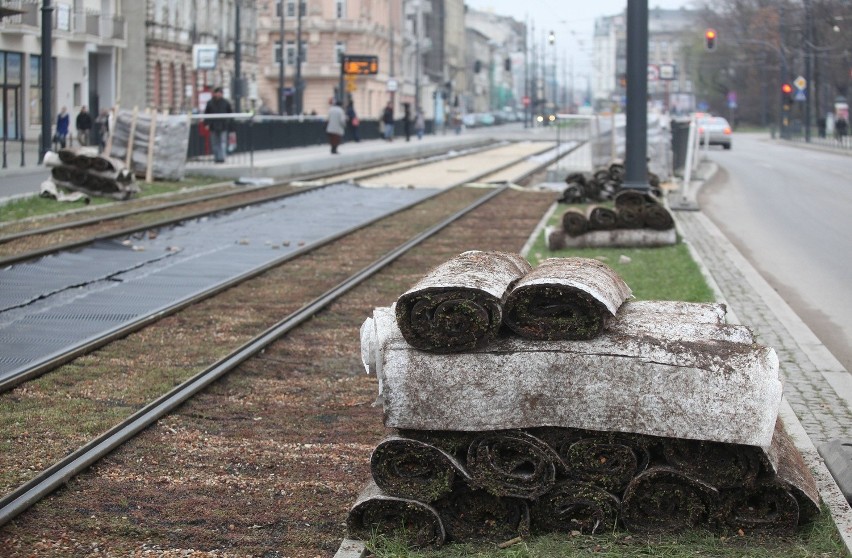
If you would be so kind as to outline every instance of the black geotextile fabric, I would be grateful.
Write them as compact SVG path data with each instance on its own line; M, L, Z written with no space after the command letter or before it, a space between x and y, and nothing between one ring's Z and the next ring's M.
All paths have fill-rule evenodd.
M471 251L463 253L436 267L399 298L396 304L396 319L403 337L412 346L421 350L449 353L470 350L486 345L496 337L502 324L503 305L509 287L531 269L529 264L521 255L508 253Z
M635 434L550 427L477 433L405 430L395 432L379 445L372 461L373 476L397 475L400 479L382 483L385 490L378 514L375 526L380 531L400 526L389 518L402 513L420 539L429 538L422 534L436 532L430 509L437 513L448 540L460 542L489 540L495 543L531 532L538 534L560 531L590 533L609 532L615 527L638 533L675 533L694 528L724 533L743 531L747 535L781 535L811 520L818 512L818 498L811 475L779 424L771 447L767 451L751 446L675 439ZM371 521L360 510L350 523L365 526ZM426 499L412 498L411 486L425 487ZM389 497L410 501L409 506L386 502ZM779 454L779 464L771 465L766 455ZM377 465L376 455L381 455L393 464ZM404 456L407 447L413 451L409 457ZM423 523L417 527L412 518Z

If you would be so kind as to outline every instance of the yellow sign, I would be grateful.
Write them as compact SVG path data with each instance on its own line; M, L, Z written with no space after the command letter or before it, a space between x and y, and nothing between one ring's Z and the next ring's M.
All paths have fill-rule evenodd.
M354 92L357 88L356 83L356 79L355 75L348 74L344 76L345 78L345 88L346 92Z

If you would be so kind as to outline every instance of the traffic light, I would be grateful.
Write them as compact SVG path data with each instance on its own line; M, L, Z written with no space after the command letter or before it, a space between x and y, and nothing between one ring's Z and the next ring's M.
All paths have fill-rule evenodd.
M793 87L788 83L784 83L781 87L782 98L784 106L792 104L792 96Z
M708 51L715 51L716 47L717 32L713 29L707 29L705 32L705 49Z

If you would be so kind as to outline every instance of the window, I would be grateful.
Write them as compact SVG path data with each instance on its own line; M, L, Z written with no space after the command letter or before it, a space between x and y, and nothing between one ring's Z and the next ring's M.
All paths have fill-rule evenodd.
M274 62L278 65L281 61L281 41L277 41L275 42L274 51Z
M296 61L296 48L295 41L287 41L286 52L286 61L287 65L295 65ZM306 62L307 54L307 42L303 41L301 44L301 62L304 63Z
M336 19L342 19L345 17L346 5L345 0L336 0Z
M283 0L278 0L276 3L276 17L282 17L282 8Z
M346 53L345 42L337 41L335 45L334 60L336 62L341 60L342 55Z
M295 0L288 0L286 9L286 13L287 17L296 17L295 4ZM300 4L301 15L305 16L306 12L306 2L302 1Z

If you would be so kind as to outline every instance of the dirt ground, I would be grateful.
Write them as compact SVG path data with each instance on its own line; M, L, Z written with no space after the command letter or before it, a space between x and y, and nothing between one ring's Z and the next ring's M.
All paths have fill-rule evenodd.
M418 247L220 381L0 530L0 554L7 556L242 556L297 557L332 556L345 535L346 513L369 476L369 455L384 433L381 408L373 405L377 392L376 378L366 375L360 360L358 329L373 307L388 305L432 267L467 249L519 251L556 195L509 190ZM279 319L292 310L276 303L297 290L313 297L452 211L471 195L461 194L394 217L310 254L277 272L270 272L248 288L226 293L128 338L146 336L133 353L150 364L175 339L182 339L189 355L217 342L217 335L247 337L240 323L230 323L247 313L268 315L274 308Z

